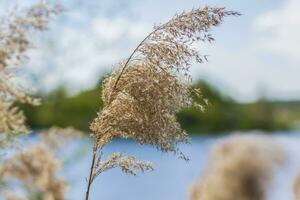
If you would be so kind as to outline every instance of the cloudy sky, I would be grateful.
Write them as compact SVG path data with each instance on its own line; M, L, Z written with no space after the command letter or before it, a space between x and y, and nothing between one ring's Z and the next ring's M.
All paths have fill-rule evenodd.
M32 58L24 74L28 75L38 90L48 91L62 84L74 93L94 86L102 74L110 71L112 65L121 59L126 58L143 37L151 30L154 24L166 21L177 12L201 6L208 5L225 7L230 10L235 10L241 12L243 16L236 18L227 18L222 26L212 32L216 39L215 43L208 45L199 44L200 51L209 55L209 62L201 65L192 66L192 75L194 80L205 79L225 93L242 102L250 102L263 95L271 99L291 100L300 99L300 57L297 49L300 42L300 0L253 0L249 1L233 0L127 0L64 0L63 4L66 10L59 18L53 20L49 31L40 38L36 50L30 53ZM19 1L0 0L1 11L5 10L13 3L28 3L34 0Z

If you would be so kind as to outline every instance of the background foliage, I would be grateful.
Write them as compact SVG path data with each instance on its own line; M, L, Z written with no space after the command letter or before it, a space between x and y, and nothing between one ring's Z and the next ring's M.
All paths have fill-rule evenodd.
M227 95L222 93L208 83L201 80L194 84L194 87L200 88L205 98L209 99L209 104L206 108L206 112L202 112L196 109L191 108L182 110L178 115L179 121L184 129L189 133L200 134L212 134L221 133L234 130L251 130L256 129L269 131L280 130L284 130L298 127L300 119L300 102L296 101L272 101L262 98L255 102L246 104L236 102ZM27 117L28 123L32 129L48 128L53 125L60 126L73 126L84 131L88 131L89 124L96 115L99 107L102 107L102 103L98 93L101 92L100 82L94 88L82 92L73 96L69 96L64 88L61 87L42 97L44 101L42 105L37 107L28 105L21 105Z

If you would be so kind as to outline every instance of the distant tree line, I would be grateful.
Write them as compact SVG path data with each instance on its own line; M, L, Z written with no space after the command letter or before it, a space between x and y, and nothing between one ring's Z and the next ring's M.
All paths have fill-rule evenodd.
M203 134L222 133L235 130L263 130L268 131L292 129L294 122L300 119L299 113L300 109L300 103L281 102L270 102L263 98L253 103L246 104L238 103L231 98L223 94L204 81L199 81L193 86L201 89L202 93L209 101L205 112L202 112L198 109L191 108L182 110L178 115L178 119L183 129L190 133L197 134ZM66 90L62 87L55 90L43 97L44 101L42 105L37 107L28 105L21 105L27 117L28 123L33 129L49 128L53 125L62 126L62 127L71 125L81 130L88 131L88 126L100 107L102 107L102 103L99 97L100 83L92 89L84 91L74 96L68 96ZM196 97L195 101L203 101Z

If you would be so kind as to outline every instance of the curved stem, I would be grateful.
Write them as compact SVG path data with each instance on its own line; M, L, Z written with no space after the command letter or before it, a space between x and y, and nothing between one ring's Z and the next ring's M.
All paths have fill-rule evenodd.
M115 90L119 80L120 80L121 77L128 65L130 61L134 55L146 40L154 33L160 29L159 27L158 29L156 29L146 36L138 45L134 50L126 61L126 62L123 67L114 85L113 90Z
M126 62L123 67L119 75L116 80L115 85L114 83L113 89L111 94L112 94L114 90L115 90L118 83L125 70L128 66L129 63L134 55L139 49L148 38L155 33L160 30L163 29L171 23L172 23L173 19L170 20L166 23L158 27L146 36L138 45L134 50L126 61ZM183 14L177 17L177 19L180 18L187 16L189 14L184 14L183 12ZM111 101L110 99L109 103Z
M113 89L111 93L112 94L116 88L118 83L126 68L128 67L129 63L132 59L134 55L144 43L149 37L159 30L160 30L165 27L168 23L167 23L163 25L154 30L145 37L138 45L131 54L126 61L124 65L121 70L120 74L119 74L113 87ZM111 102L111 98L110 96L110 101L108 102Z
M94 147L93 149L93 154L92 161L90 169L90 172L88 180L87 189L86 193L85 200L88 200L89 198L89 194L93 179L93 176L95 164L96 156L96 151Z

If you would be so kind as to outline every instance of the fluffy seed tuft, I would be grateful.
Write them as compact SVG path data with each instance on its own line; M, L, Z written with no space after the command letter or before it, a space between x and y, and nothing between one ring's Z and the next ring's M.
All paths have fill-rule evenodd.
M119 64L119 67L109 76L104 80L102 98L105 106L92 123L90 127L97 146L99 147L109 142L115 137L119 137L135 139L139 144L149 144L154 146L164 152L172 152L182 154L178 149L177 144L182 143L187 143L189 140L188 135L181 129L179 124L176 120L176 114L180 109L195 105L192 98L191 84L191 80L189 76L189 68L193 61L201 63L206 60L206 56L201 54L194 48L192 44L197 41L208 42L214 41L212 37L209 33L212 27L217 26L222 22L223 17L232 15L235 16L240 14L236 12L227 11L223 8L218 8L204 7L180 14L175 16L167 23L154 27L154 31L147 36L137 47L127 60Z

